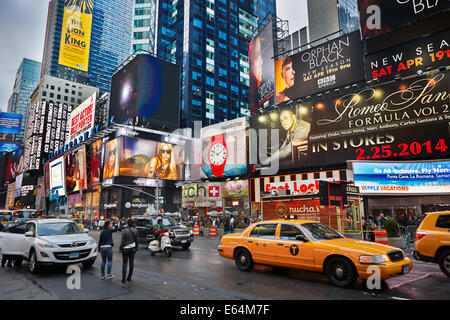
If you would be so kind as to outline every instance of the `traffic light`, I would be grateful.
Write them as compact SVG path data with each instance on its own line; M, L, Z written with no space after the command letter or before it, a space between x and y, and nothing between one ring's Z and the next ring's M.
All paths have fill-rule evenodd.
M329 182L320 180L319 183L319 193L320 205L323 206L328 206L329 204L328 184L328 183Z

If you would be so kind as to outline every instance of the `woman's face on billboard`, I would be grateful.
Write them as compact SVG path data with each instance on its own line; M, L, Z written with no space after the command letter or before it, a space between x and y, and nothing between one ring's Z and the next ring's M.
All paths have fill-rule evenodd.
M295 81L295 71L292 66L292 62L285 64L282 71L282 76L287 86L287 87L291 87L294 85Z
M115 162L115 154L116 150L115 146L112 146L112 147L110 151L108 159L108 163L110 167L114 166Z
M162 160L166 162L170 160L171 156L172 150L170 146L166 144L164 144L161 146L160 153L161 153L160 155L162 159Z
M255 77L258 82L258 83L262 81L263 67L263 62L261 50L261 42L258 36L255 40L254 47L254 73Z

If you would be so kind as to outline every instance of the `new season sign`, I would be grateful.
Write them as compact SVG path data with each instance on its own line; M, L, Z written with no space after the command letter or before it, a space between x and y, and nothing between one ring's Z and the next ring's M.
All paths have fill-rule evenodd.
M59 57L59 64L67 66L76 69L84 71L88 71L91 32L93 9L93 0L65 0L61 39Z
M450 161L424 162L360 162L356 161L351 163L353 168L355 185L360 187L361 194L433 194L450 193Z
M396 76L405 77L416 74L419 70L426 71L450 64L450 29L449 29L414 41L369 55L365 57L366 80L374 80L387 81L394 80Z

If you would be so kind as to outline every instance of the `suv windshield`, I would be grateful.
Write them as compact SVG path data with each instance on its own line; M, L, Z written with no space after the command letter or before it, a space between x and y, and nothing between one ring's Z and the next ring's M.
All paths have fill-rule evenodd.
M162 217L164 226L176 226L177 224L172 218L164 217ZM157 218L152 218L152 222L155 227L157 224Z
M341 235L332 228L324 224L320 223L303 223L305 224L301 224L301 225L310 238L316 241L327 240L343 238L343 236Z
M82 234L83 232L79 226L76 223L72 222L60 222L56 223L51 223L39 224L38 227L38 235L41 236L52 236L56 235L77 234Z

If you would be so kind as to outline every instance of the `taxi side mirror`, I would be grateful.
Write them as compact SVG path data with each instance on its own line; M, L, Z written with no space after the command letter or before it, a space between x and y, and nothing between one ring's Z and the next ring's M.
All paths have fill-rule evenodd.
M309 241L307 237L304 235L297 235L296 237L296 241L300 241L307 242Z

